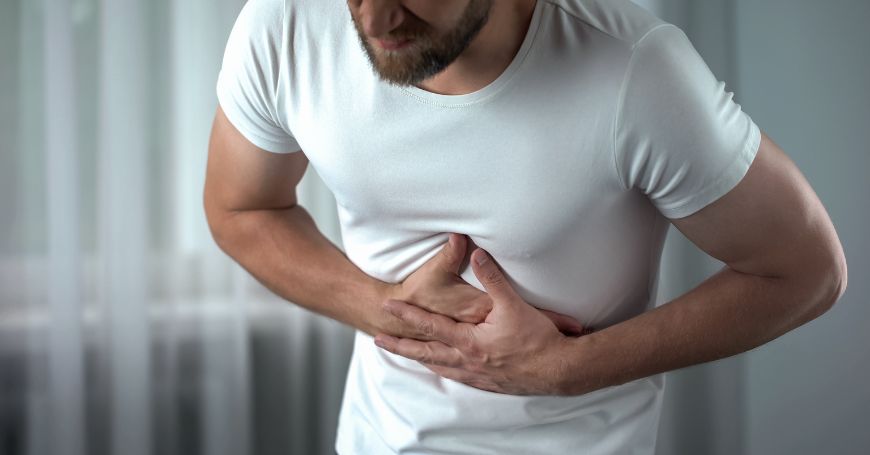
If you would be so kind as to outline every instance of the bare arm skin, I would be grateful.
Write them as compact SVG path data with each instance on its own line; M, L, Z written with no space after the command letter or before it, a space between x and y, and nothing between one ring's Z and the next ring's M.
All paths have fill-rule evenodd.
M379 334L374 341L385 350L422 362L440 375L489 391L513 394L579 395L656 374L738 354L770 341L826 312L844 292L848 278L844 254L833 225L820 201L795 164L764 134L758 154L743 180L726 195L692 215L672 221L695 245L726 264L725 268L675 300L633 318L579 338L567 338L540 324L491 259L473 270L495 302L486 323L476 325L453 322L403 302L389 301L385 307L411 327L424 327L437 341L422 341ZM486 259L488 254L478 249L471 258Z
M684 295L649 312L576 341L576 356L569 361L567 392L577 393L626 382L650 375L738 354L766 343L822 315L839 299L847 286L847 267L843 250L829 216L812 188L792 161L767 135L763 134L758 154L743 180L723 197L692 215L671 221L684 235L705 252L727 264L723 269Z
M437 255L400 283L386 283L370 277L350 262L340 250L321 234L308 212L298 204L295 190L309 162L303 153L275 154L256 147L241 135L218 107L212 128L204 193L204 208L212 234L220 248L235 260L268 289L285 299L317 313L344 323L371 335L381 332L398 336L419 335L416 328L410 328L384 309L383 302L390 298L400 298L458 321L481 322L492 307L491 297L462 280L458 274L466 253L467 242L464 236L451 234L452 241ZM579 333L584 327L568 316L544 312L558 329L566 333Z
M244 138L227 119L219 107L212 127L204 193L204 208L213 237L219 246L266 287L278 295L299 305L372 334L376 327L395 332L383 321L369 316L378 312L378 303L388 295L389 285L369 277L351 263L342 252L320 233L306 210L298 204L295 190L309 163L304 153L276 154L259 149Z

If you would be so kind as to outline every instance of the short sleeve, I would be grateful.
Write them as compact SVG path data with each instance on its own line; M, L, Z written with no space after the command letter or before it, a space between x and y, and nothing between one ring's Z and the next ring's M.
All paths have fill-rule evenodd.
M290 132L288 127L282 126L276 103L281 68L282 42L284 13L284 0L249 0L242 9L230 33L216 87L218 101L227 118L245 138L258 147L274 153L287 153L300 151L299 145Z
M725 92L725 84L717 79L681 30L670 24L663 24L652 30L636 44L623 81L614 127L614 150L616 170L625 189L635 188L643 192L664 216L673 219L690 215L721 197L739 183L752 163L759 147L761 135L758 127L733 99L733 92Z

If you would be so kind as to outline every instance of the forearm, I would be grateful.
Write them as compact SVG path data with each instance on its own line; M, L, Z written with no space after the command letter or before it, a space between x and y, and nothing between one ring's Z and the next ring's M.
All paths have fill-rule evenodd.
M741 273L725 267L694 289L672 301L636 317L583 337L568 340L560 356L563 366L562 394L578 395L660 373L727 357L747 351L772 340L820 315L838 295L824 285L810 285L807 281L762 277Z
M383 329L381 302L386 298L389 285L367 275L353 264L339 249L320 233L311 217L303 207L296 205L290 208L269 210L253 210L226 212L210 217L212 232L219 246L262 284L280 297L322 315L342 322L372 335Z

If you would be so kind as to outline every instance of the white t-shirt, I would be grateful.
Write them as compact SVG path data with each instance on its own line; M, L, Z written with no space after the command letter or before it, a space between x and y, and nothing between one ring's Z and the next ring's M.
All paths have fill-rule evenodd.
M371 69L354 30L346 3L338 0L251 0L240 14L229 40L216 90L228 119L254 144L275 154L302 151L336 197L346 256L365 273L385 282L399 282L439 251L450 232L464 233L496 259L517 291L532 305L570 315L600 331L654 307L660 257L669 219L688 216L725 194L741 180L756 155L761 132L707 67L681 30L625 0L538 0L529 29L516 57L500 77L475 93L456 96L434 94L415 87L401 88L382 82ZM377 348L370 337L358 331L341 410L336 448L340 454L654 454L665 376L659 374L575 397L511 396L482 391L435 375L422 365ZM461 277L482 289L469 267Z

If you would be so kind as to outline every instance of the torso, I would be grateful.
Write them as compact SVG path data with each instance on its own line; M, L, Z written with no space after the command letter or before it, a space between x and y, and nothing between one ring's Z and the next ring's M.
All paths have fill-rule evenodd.
M446 241L448 232L464 233L493 256L517 290L530 304L572 316L588 326L603 328L642 313L654 305L656 276L667 222L641 194L621 188L613 166L613 117L621 76L630 52L628 45L575 18L554 3L539 0L529 30L515 59L496 80L476 92L458 96L438 95L415 87L403 89L381 83L369 68L347 18L339 16L343 6L316 7L337 16L311 28L328 28L314 38L298 27L292 39L296 46L306 46L309 61L295 63L299 69L282 80L279 102L287 124L314 167L337 199L345 251L351 261L371 276L387 282L399 282L434 255ZM635 397L607 410L608 419L624 414L629 425L646 425L657 409L663 381L658 375L623 387L577 398L517 397L497 396L439 378L417 363L378 350L367 336L359 333L342 412L339 447L374 447L381 443L390 450L421 448L475 451L486 432L510 427L533 435L535 426L549 419L561 444L574 444L589 436L588 448L607 431L617 436L620 432L587 422L587 436L572 430L596 411L594 400L614 393ZM464 432L460 442L449 436L458 428L481 430L479 434ZM482 290L469 268L461 276ZM523 454L525 449L515 441L511 446ZM423 441L421 434L435 435Z

